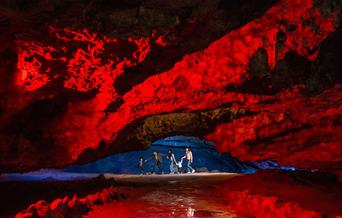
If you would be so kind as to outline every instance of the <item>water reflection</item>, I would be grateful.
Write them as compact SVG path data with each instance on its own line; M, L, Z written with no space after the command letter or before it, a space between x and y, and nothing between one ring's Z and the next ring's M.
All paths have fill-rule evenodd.
M193 218L194 217L195 209L194 209L190 207L187 209L187 217L189 218Z
M132 218L136 217L143 218L153 218L157 217L162 218L200 218L207 217L224 218L237 217L236 214L229 212L222 199L224 199L217 194L215 194L215 187L197 185L196 188L194 185L188 184L189 186L172 185L158 186L125 187L121 187L120 191L128 195L128 200L120 202L113 202L107 205L103 205L99 206L89 213L88 217L108 217L107 214L115 213L115 217L120 218L127 217Z

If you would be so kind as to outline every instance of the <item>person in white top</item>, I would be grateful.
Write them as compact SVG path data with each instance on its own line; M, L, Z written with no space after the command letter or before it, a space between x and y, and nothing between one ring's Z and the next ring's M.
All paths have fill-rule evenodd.
M182 170L182 166L183 160L185 157L185 156L181 158L180 161L176 162L176 163L178 170L178 174L182 174L183 173Z

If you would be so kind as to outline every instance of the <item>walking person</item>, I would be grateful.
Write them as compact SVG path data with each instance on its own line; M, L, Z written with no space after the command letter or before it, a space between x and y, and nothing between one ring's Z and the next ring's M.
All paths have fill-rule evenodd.
M189 147L187 147L185 151L185 156L184 156L186 159L186 169L187 173L193 173L196 171L192 168L191 164L193 163L193 156L191 151Z
M157 173L157 168L159 172L159 173L163 174L162 165L162 160L164 155L165 157L165 154L159 153L155 151L154 151L152 155L147 160L146 158L146 162L150 160L154 160L153 172L154 174Z
M170 174L173 174L177 173L177 169L175 156L174 155L172 151L172 149L170 149L168 150L167 159L169 159L170 163Z
M182 168L183 169L182 167L183 159L186 157L183 157L179 160L181 161L176 162L176 163L178 170L178 174L182 174L183 172Z
M144 166L146 162L143 157L140 157L139 160L138 167L141 172L142 175L146 174L145 167Z

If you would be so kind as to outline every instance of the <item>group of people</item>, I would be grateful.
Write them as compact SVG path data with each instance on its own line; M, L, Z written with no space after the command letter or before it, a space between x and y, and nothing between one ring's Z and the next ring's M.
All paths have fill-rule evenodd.
M175 174L175 173L179 174L183 173L183 159L186 159L186 172L189 173L193 173L196 171L192 168L191 164L193 163L193 156L191 150L187 147L185 150L185 156L181 157L179 161L176 160L175 156L172 151L172 149L169 149L167 154L159 153L155 151L154 151L150 157L145 160L143 157L140 157L138 166L140 171L141 171L141 174L146 174L145 165L147 162L153 160L154 162L153 169L152 173L158 173L158 172L162 174L164 173L162 167L163 159L164 155L169 160L170 166L170 174Z

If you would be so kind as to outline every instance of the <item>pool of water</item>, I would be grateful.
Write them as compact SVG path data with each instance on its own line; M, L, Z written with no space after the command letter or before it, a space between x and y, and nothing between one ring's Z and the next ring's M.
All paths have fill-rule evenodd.
M127 196L127 200L112 202L107 204L95 206L86 217L90 218L101 217L133 218L137 217L142 218L164 218L175 217L180 218L207 217L228 218L239 217L239 216L229 211L222 197L216 190L215 185L201 184L174 184L152 185L145 185L134 187L122 186L118 189Z

